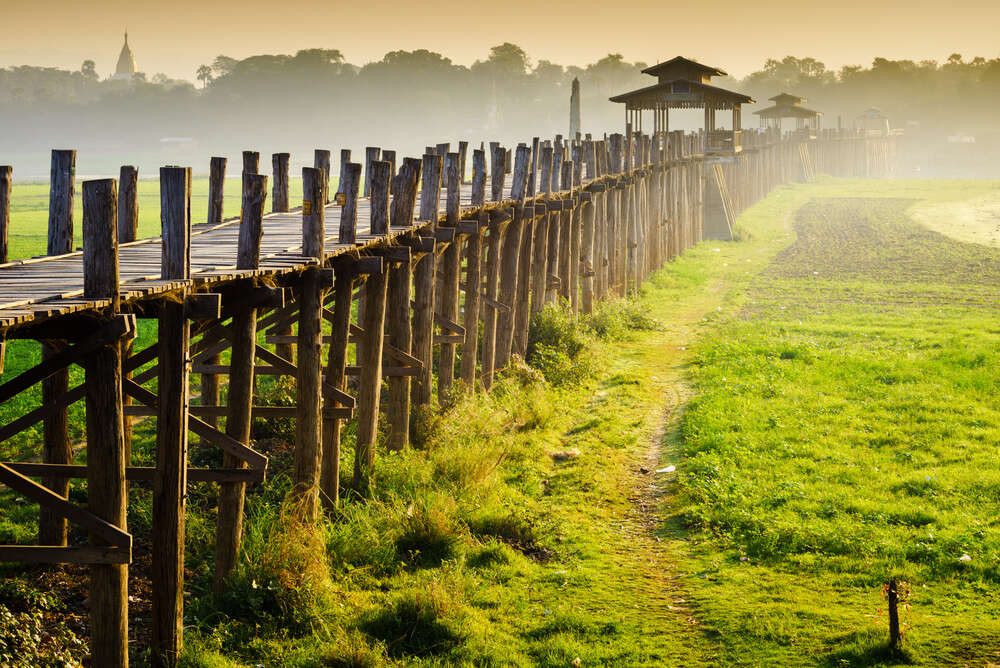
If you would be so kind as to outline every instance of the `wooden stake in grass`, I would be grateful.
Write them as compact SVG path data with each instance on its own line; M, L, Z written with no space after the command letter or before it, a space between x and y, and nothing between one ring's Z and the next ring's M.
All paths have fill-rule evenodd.
M895 650L899 648L901 641L901 636L898 607L899 601L899 593L898 588L899 584L896 578L890 578L886 587L886 594L889 624L889 643L891 648Z

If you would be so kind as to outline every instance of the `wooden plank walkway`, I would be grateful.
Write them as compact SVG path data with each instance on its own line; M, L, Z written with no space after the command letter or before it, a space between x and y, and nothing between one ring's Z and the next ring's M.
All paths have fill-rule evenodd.
M260 270L236 271L239 219L234 219L217 224L200 223L192 226L191 249L191 278L196 285L212 285L258 274L279 274L296 271L316 261L302 255L302 224L301 207L287 213L271 213L264 217ZM0 331L48 318L102 307L109 303L83 299L83 273L82 250L65 255L41 257L15 261L0 265ZM160 236L120 245L119 251L121 298L127 302L149 299L183 286L183 282L159 280L162 246ZM377 245L426 224L415 218L410 226L392 226L388 235L372 235L370 229L370 201L359 197L356 244L337 243L341 207L333 203L326 205L325 258L352 250ZM462 187L461 199L463 211L471 209L471 185L465 183ZM503 198L509 198L511 177L506 175ZM439 216L444 216L445 199L442 195ZM418 192L415 211L420 211L420 196Z

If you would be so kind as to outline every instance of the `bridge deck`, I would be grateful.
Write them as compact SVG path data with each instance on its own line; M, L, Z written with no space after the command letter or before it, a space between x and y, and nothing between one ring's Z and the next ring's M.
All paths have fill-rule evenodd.
M212 284L263 273L278 274L295 271L315 262L302 254L302 220L300 208L288 213L273 213L264 215L260 270L236 271L239 222L236 218L219 224L200 223L191 226L191 279L198 284ZM83 299L82 250L64 255L20 260L0 265L0 331L42 319L101 307L109 302ZM181 287L181 282L160 280L161 238L153 237L121 245L119 251L121 298L126 301L142 300ZM415 219L410 226L392 226L388 235L372 235L370 231L370 200L359 198L356 244L337 243L341 207L335 204L327 204L325 252L327 258L361 247L373 245L420 227L423 223ZM462 186L462 211L471 209L471 184ZM511 191L509 174L504 189L505 200ZM444 190L438 213L444 214ZM415 209L419 211L419 192Z

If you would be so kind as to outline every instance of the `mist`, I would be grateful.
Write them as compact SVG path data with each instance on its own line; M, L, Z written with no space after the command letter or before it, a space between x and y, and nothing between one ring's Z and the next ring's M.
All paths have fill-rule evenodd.
M205 174L211 155L235 156L242 150L291 153L293 167L310 164L313 148L352 149L357 156L367 144L395 150L401 155L419 156L426 146L445 141L500 141L509 146L536 136L568 135L569 93L573 78L581 80L582 129L595 135L623 130L624 110L607 98L654 82L640 71L649 65L612 54L588 64L562 64L536 59L513 42L492 47L470 66L460 65L434 50L392 51L372 63L350 63L338 49L304 49L290 55L269 54L240 59L220 55L198 70L195 82L139 72L129 81L104 79L88 60L76 71L26 65L0 69L0 120L6 130L0 138L0 162L12 164L19 181L46 178L50 148L77 148L80 176L113 175L121 164L135 164L146 177L163 164L181 164ZM758 103L744 108L743 127L757 127L754 111L769 105L768 97L787 91L808 98L808 106L823 112L823 127L851 127L860 113L873 106L887 115L893 128L901 131L899 176L997 176L998 135L994 125L994 107L1000 99L1000 59L954 55L945 62L875 59L869 64L831 69L810 57L777 57L743 78L723 77L716 84L751 95ZM680 112L671 115L671 129L695 130L701 126L701 112Z

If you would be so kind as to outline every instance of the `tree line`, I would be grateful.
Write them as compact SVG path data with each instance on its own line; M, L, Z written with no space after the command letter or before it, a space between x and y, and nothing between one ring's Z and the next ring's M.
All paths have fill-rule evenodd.
M271 54L239 59L221 55L192 72L196 83L160 75L139 75L132 83L100 79L91 60L75 71L27 66L0 68L0 120L19 131L4 138L7 150L37 150L62 142L72 146L91 140L94 149L158 151L154 143L168 137L191 137L208 153L240 143L257 147L274 144L276 150L291 150L323 142L351 146L376 141L417 155L424 144L456 139L515 141L534 135L567 132L569 90L574 77L581 81L584 129L596 132L620 129L625 114L607 97L653 83L642 71L648 63L626 61L621 54L610 54L586 66L565 66L546 60L533 61L522 47L507 42L493 47L484 58L467 67L431 50L391 51L375 62L352 65L338 49L304 49L292 55ZM938 134L986 132L994 127L995 105L1000 99L1000 60L952 55L945 62L875 59L870 66L848 66L834 71L812 57L772 59L743 79L717 78L717 85L747 92L762 104L744 111L744 126L756 125L752 110L769 104L766 99L784 90L810 99L806 106L825 112L824 126L848 125L869 106L882 109L897 127L917 128Z

